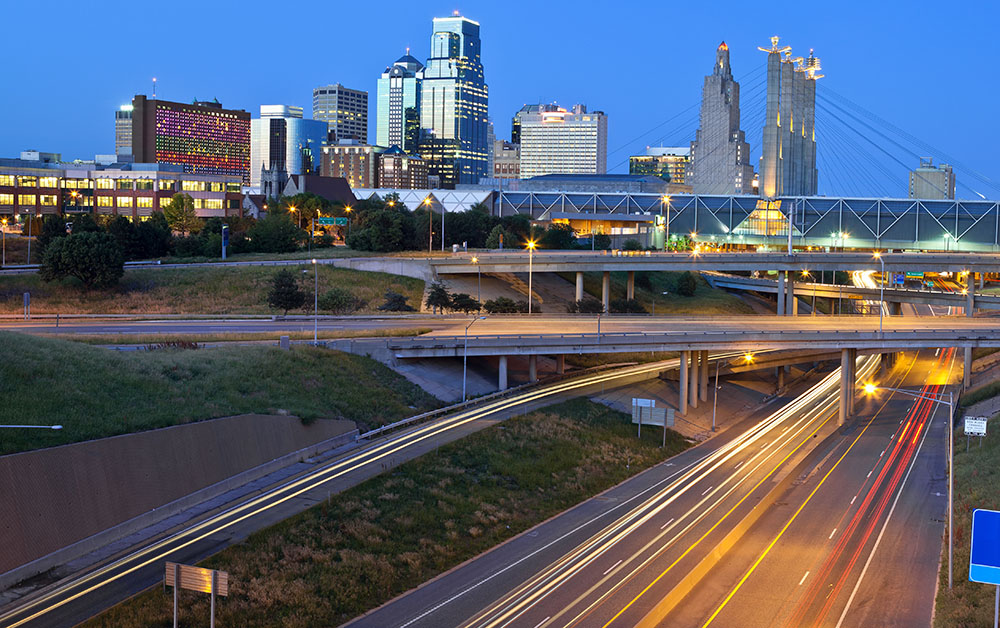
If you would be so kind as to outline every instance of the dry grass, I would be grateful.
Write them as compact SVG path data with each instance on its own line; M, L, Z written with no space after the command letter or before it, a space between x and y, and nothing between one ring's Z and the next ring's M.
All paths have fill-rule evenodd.
M54 338L94 345L143 345L153 343L195 341L202 343L243 342L257 342L278 341L281 336L289 336L290 340L312 340L315 335L311 332L287 331L283 332L209 333L203 334L195 333L133 334L44 334L44 338ZM354 338L402 337L415 336L430 332L430 328L378 328L374 329L330 330L319 330L318 335L319 340Z
M45 284L37 274L0 276L0 314L18 314L23 311L23 292L31 292L32 312L38 314L71 313L115 314L272 314L277 312L268 308L266 298L271 278L281 268L261 267L231 267L199 268L147 268L127 270L119 285L112 289L87 291L74 278ZM391 290L408 296L410 304L419 309L424 289L423 280L382 273L358 271L319 265L319 291L321 295L330 288L339 287L347 290L364 305L359 313L374 313L383 302L384 292ZM312 264L296 267L283 267L298 273L303 289L312 294L314 282ZM302 311L312 311L313 303L311 297Z
M230 572L232 594L217 606L219 626L292 627L337 626L553 515L684 449L682 437L670 431L666 450L659 448L660 432L651 429L639 441L626 415L580 399L514 419L467 437L374 478L276 526L252 535L245 543L225 550L203 564ZM171 598L159 585L84 625L121 628L170 626ZM184 598L184 616L205 617L208 611L205 596Z
M24 264L28 263L27 256L28 242L28 238L7 234L5 245L5 255L3 256L6 264L11 265ZM33 263L39 263L40 261L36 244L32 239L31 255Z

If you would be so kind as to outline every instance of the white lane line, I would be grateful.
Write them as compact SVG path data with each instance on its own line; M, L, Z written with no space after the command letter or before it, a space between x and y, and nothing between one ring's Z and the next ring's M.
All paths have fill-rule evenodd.
M602 575L606 575L605 576L609 573L623 561L620 558L616 563L606 570Z
M744 461L746 460L742 461L734 468L737 470L744 465L746 461Z
M547 617L537 624L536 624L534 628L539 628L548 621L551 617L550 615L549 617Z
M832 532L830 534L828 538L828 539L832 539L837 530L837 528L834 528Z
M870 477L873 471L871 471L867 474L867 478L871 478Z
M800 587L808 576L810 572L811 571L806 571L804 575L802 577L798 584Z
M704 496L705 495L714 488L714 486L711 486L707 489L700 495Z
M935 352L935 357L938 357L940 353L940 348L937 348Z
M857 495L855 495L852 499L850 503L852 505L853 505L856 499Z
M660 530L662 530L672 523L675 519L676 518L672 518L660 527Z
M881 455L880 453L880 457L884 456L885 450L882 450Z

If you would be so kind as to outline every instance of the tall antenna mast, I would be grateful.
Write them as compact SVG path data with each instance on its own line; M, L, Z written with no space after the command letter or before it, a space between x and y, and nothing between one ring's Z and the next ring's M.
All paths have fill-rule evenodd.
M152 97L155 101L156 97L156 84L157 80L155 76L152 79Z

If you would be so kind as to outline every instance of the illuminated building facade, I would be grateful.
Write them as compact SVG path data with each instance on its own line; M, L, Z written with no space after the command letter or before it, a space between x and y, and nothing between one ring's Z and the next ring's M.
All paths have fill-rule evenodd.
M289 175L309 174L318 169L321 149L327 138L328 125L325 121L303 119L303 107L284 105L261 105L259 118L251 120L251 186L260 187L262 169L273 169L284 172Z
M115 153L120 159L124 157L131 161L132 149L132 118L133 108L131 104L122 105L115 113Z
M381 188L404 189L428 189L428 171L426 163L419 157L408 155L397 146L393 146L380 155L378 159L379 165L378 184Z
M659 177L674 185L685 185L687 171L690 165L690 149L686 147L659 147L647 147L645 155L629 156L629 175L650 175Z
M520 145L502 140L494 140L493 162L494 166L493 177L497 179L520 179Z
M920 167L910 172L909 177L909 198L922 199L954 199L956 182L952 166L945 163L934 167L932 157L920 158Z
M359 90L350 89L338 84L316 87L313 91L313 119L327 121L330 141L356 140L363 144L367 143L368 121L368 92Z
M555 105L540 105L532 110L519 112L517 117L519 121L520 157L519 175L521 179L550 174L605 174L607 169L607 138L608 120L607 115L600 111L588 112L586 106L577 104L570 111Z
M328 177L339 177L347 180L349 186L353 189L378 187L379 156L387 150L383 147L361 144L355 141L344 140L341 144L322 146L321 176Z
M816 79L822 78L819 59L810 54L808 58L792 58L790 46L779 47L779 38L775 35L771 40L771 48L758 48L767 53L766 104L759 172L759 192L762 197L771 198L782 196L815 196L818 189L818 175L816 166L815 113Z
M740 86L731 73L728 45L723 41L717 49L713 72L704 78L699 128L690 148L690 166L685 179L696 194L753 194L754 171L749 161L750 148L740 127Z
M133 160L138 163L180 164L185 172L197 174L239 176L245 184L250 184L250 114L242 110L226 110L216 101L196 101L192 104L149 99L142 95L136 95L132 103L132 148Z
M431 40L431 53L426 65L421 89L419 154L428 164L430 174L439 178L442 187L453 188L457 184L477 184L481 178L488 175L489 150L488 125L488 90L481 61L480 24L457 14L453 16L433 19L433 32Z
M388 147L397 146L407 153L416 154L419 142L420 122L420 94L423 77L423 65L407 51L408 52L385 70L378 81L377 102L376 144Z

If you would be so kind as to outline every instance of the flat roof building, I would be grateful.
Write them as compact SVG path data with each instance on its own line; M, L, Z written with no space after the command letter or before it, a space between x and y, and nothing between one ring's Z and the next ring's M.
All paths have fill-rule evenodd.
M569 110L553 105L542 105L536 110L522 110L519 114L520 159L519 177L526 178L549 174L604 174L607 169L607 138L608 118L602 111L588 112L586 106L578 104Z
M420 157L408 155L397 146L393 146L379 156L379 170L377 179L380 187L400 189L428 189L428 172L427 165Z
M338 177L346 179L352 189L361 188L373 188L378 187L379 156L387 150L383 147L363 144L353 141L345 141L339 144L329 145L322 147L321 170L321 175L325 177Z
M681 186L685 185L686 177L686 172L690 164L690 147L664 147L647 147L645 154L629 156L629 173L633 175L650 175L659 177L672 184Z
M335 142L343 140L356 140L362 144L367 144L368 120L368 92L347 88L338 83L313 88L313 119L327 122L330 141Z
M260 105L260 117L251 120L251 186L260 187L262 169L273 169L284 171L289 175L310 174L319 169L319 159L322 147L326 140L328 127L326 121L303 119L303 107L287 105Z
M955 199L956 181L952 166L945 164L934 166L932 157L920 158L920 166L909 173L909 198L920 199Z

